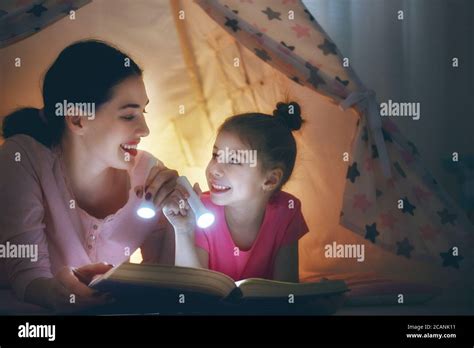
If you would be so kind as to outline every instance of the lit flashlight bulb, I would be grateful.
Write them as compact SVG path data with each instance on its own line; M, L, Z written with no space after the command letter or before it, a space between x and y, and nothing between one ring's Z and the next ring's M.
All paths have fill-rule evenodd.
M193 211L196 219L197 226L201 228L206 228L210 226L214 223L215 218L213 214L208 210L205 207L193 189L188 179L184 175L177 178L177 183L181 185L184 189L185 188L189 195L187 201L189 205Z
M138 208L136 214L140 217L144 219L149 219L153 218L156 214L155 207L152 201L143 201Z

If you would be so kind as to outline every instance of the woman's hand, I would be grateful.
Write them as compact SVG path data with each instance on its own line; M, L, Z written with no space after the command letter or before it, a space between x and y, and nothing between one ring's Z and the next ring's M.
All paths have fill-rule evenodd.
M176 233L193 235L195 227L195 216L187 201L189 194L181 185L177 185L176 190L164 201L163 212L167 219L173 226ZM197 195L200 196L202 192L197 182L193 188Z
M151 168L151 169L144 186L139 186L135 187L135 191L138 198L144 198L145 200L153 202L158 211L162 209L164 205L164 201L176 190L178 174L176 170L167 169L163 164L159 164Z
M113 302L113 300L110 295L98 292L86 286L97 275L103 274L114 266L104 263L95 263L86 265L78 268L64 267L58 271L54 278L41 278L33 280L26 290L25 296L25 300L51 309L55 312L64 313L73 312Z

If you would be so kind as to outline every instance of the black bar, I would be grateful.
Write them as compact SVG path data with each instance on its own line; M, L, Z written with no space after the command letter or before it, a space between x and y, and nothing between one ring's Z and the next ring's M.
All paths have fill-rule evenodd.
M371 316L351 317L333 316L170 316L156 315L154 316L20 316L0 316L0 344L2 348L18 344L39 344L43 345L56 344L131 344L135 346L145 343L154 344L177 344L181 343L196 344L225 344L224 339L233 344L281 344L290 345L306 343L315 346L322 343L329 344L378 344L446 346L474 346L473 316L387 316L381 317ZM55 325L55 341L50 341L46 338L19 338L19 325L37 325ZM456 334L456 338L408 338L407 334L428 334L426 333ZM450 329L441 329L442 325L456 325ZM413 325L410 330L407 325ZM421 327L419 330L412 327Z

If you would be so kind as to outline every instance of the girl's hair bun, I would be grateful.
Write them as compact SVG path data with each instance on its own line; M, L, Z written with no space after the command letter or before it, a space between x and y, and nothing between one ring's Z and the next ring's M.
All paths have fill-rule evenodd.
M276 109L273 112L273 116L291 130L296 130L300 129L303 122L301 115L301 110L299 104L295 102L291 102L287 103L280 102L276 105Z

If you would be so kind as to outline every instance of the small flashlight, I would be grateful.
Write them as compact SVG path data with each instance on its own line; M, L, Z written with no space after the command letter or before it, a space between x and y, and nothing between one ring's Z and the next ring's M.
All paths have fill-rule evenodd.
M177 183L184 187L189 195L188 202L195 215L196 219L197 226L201 228L206 228L210 226L214 223L215 219L214 215L208 210L205 207L191 186L188 180L185 176L182 176L177 179ZM150 201L143 200L137 210L137 215L144 219L149 219L153 218L156 214L156 209L153 203Z
M152 201L149 201L143 200L140 204L136 212L138 216L144 219L149 219L153 218L156 214L155 207ZM157 166L156 165L158 161L154 156L151 156L150 163L151 167Z
M214 223L215 219L214 215L208 210L205 207L193 189L188 179L185 176L181 176L177 179L177 183L184 187L190 196L187 200L189 204L195 215L196 219L197 226L201 228L206 228L210 226Z

